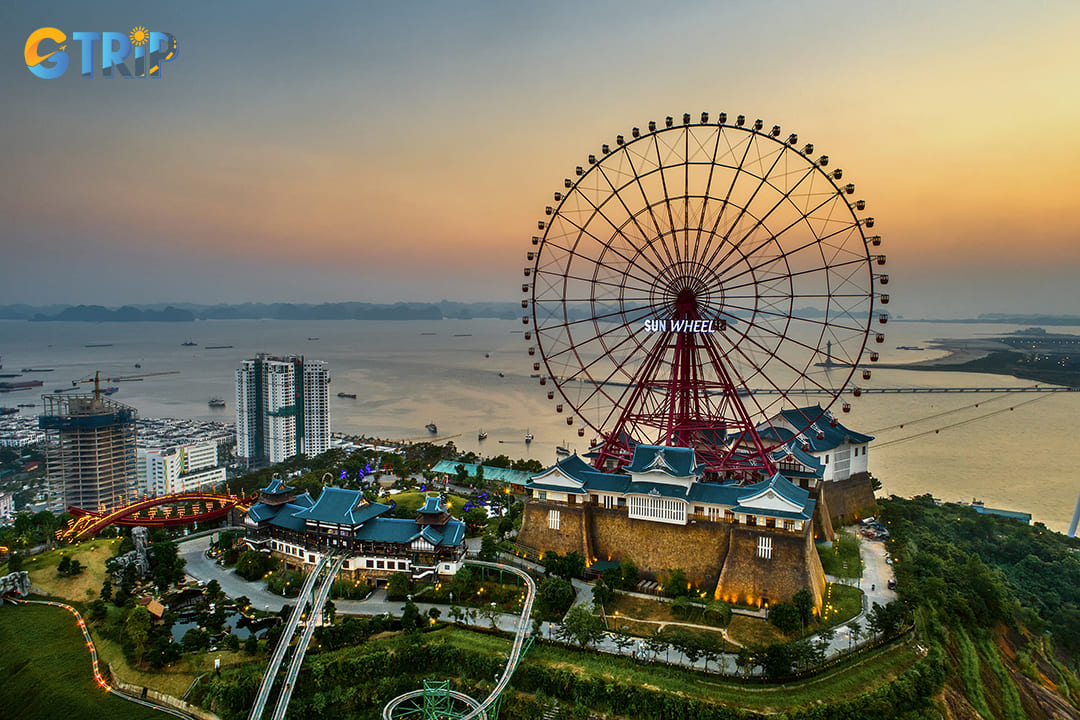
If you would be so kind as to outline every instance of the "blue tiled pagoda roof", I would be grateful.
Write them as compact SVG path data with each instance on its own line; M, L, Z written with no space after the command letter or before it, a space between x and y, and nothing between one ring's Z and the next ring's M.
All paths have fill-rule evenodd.
M295 488L289 486L280 477L275 475L271 480L267 487L261 489L260 492L269 495L277 495L290 493L295 491Z
M296 513L295 517L303 520L354 526L359 525L389 510L389 506L378 503L369 503L365 501L361 491L330 487L325 487L315 504Z
M417 511L421 514L430 515L440 515L447 512L447 508L441 497L437 495L429 495L425 497L425 504Z
M675 477L687 477L700 474L703 467L696 462L696 455L693 448L669 447L646 445L639 445L635 447L632 461L624 470L629 473L643 473L656 470L660 470Z
M839 422L833 428L831 415L825 414L820 405L784 410L779 414L794 428L805 428L812 420L814 425L804 430L803 435L813 452L822 452L831 450L842 444L845 440L852 444L861 444L871 442L874 437L853 431ZM787 442L795 436L784 428L775 428L777 432L772 436L781 442ZM769 429L761 433L765 436Z

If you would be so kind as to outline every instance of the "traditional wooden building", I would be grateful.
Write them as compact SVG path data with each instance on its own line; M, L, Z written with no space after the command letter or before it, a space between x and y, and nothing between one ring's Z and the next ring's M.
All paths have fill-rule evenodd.
M296 569L306 570L315 565L323 554L348 554L343 572L354 579L378 584L394 572L404 572L417 580L433 580L455 574L463 562L466 550L464 523L450 516L444 499L430 494L414 519L383 517L392 508L386 504L368 502L360 491L331 487L325 487L316 501L306 493L300 494L276 477L260 491L259 500L246 514L247 542L252 548L269 552Z
M715 597L738 603L758 605L788 599L803 586L810 588L820 608L826 580L813 543L812 523L816 502L808 488L797 485L780 473L749 486L704 480L704 464L698 463L694 449L637 445L631 463L620 472L598 472L575 454L532 477L519 543L539 551L580 552L590 563L631 557L643 571L658 574L680 567L692 582L711 591ZM817 464L799 450L784 454L799 473L815 477Z
M847 428L830 413L824 412L819 405L781 411L758 428L759 435L767 442L781 442L793 454L816 461L820 468L817 483L810 481L806 486L819 501L819 517L816 522L819 534L828 539L833 537L832 526L861 520L873 512L876 503L869 473L868 452L873 437ZM811 418L817 418L811 426L807 426Z

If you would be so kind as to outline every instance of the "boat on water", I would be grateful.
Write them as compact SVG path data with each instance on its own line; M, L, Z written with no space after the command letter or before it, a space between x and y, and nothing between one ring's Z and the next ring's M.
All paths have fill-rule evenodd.
M321 339L318 337L308 337L307 340L310 341L317 341Z
M136 362L134 365L135 368L140 368L142 367L141 363Z
M488 438L488 433L481 430L478 433L478 441L482 441Z
M22 408L29 408L36 407L36 403L21 403L17 405L17 407Z
M187 347L193 347L199 345L191 340L184 342L183 341L182 346Z
M506 376L504 374L503 372L499 372L498 375L498 377L502 378Z
M0 407L0 416L4 416L8 415L17 414L20 410L17 408Z
M216 346L206 346L205 349L230 349L234 347L231 345L218 345Z
M111 386L101 390L101 394L106 395L111 395L115 393L119 390L119 387Z
M43 385L43 381L39 380L29 380L27 381L18 381L12 382L8 381L0 382L0 390L14 390L25 389L35 387L39 387Z
M425 425L425 428L431 433L437 433L438 431L436 424L432 422Z
M354 393L339 392L337 395L338 397L345 398L356 399L357 395Z
M38 372L52 372L55 370L52 368L22 368L21 372L25 373Z
M95 344L85 344L84 347L89 348L96 348L111 347L114 345L111 343L99 343Z
M208 406L214 408L223 408L227 405L224 400L218 397L213 397L208 400Z
M534 437L532 433L531 432L527 430L526 435L525 433L524 440L526 444L527 444L531 443Z
M556 445L555 451L557 456L568 456L572 453L569 448L563 445Z

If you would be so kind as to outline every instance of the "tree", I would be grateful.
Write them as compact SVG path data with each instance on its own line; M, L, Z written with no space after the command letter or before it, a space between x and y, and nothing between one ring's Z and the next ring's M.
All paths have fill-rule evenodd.
M635 638L624 632L617 629L616 630L613 636L613 640L617 647L620 653L625 654L625 650L636 642Z
M798 609L792 603L777 603L769 608L768 618L769 622L785 633L791 633L799 629L801 625L800 615Z
M770 678L779 678L791 676L794 657L791 646L785 643L778 643L766 647L760 654L760 661L764 674Z
M664 650L668 644L667 636L658 627L649 637L645 639L646 646L654 659L658 653Z
M441 615L441 611L438 607L433 607L428 610L427 615L429 619L433 622L437 621Z
M236 574L248 581L253 581L262 577L274 567L278 563L269 555L251 549L240 554L237 560L236 569Z
M101 599L97 599L90 603L88 617L93 621L98 621L107 617L107 608L105 602Z
M258 639L255 633L251 633L245 640L243 647L245 654L252 655L257 654L258 648Z
M679 597L689 594L690 584L683 569L680 568L670 569L663 585L663 591L666 596L671 597Z
M204 595L208 601L216 603L221 601L225 596L219 582L215 579L211 579L204 588Z
M169 588L172 584L181 582L184 575L183 571L186 561L178 555L178 545L161 532L149 546L149 555L152 579L159 591L163 592Z
M8 572L13 573L21 571L23 566L23 557L19 553L13 552L9 555L8 562Z
M140 606L132 610L128 615L124 624L123 637L124 649L134 654L137 663L141 663L153 628L153 618L146 608Z
M236 634L230 633L225 639L225 646L230 650L234 652L240 650L240 639Z
M557 619L562 617L574 602L575 594L572 584L568 580L558 577L549 577L542 579L537 591L536 606L542 617L546 619Z
M71 565L71 559L67 555L63 555L60 560L57 567L57 573L61 575L65 575L69 574L70 569Z
M490 532L483 535L479 555L480 558L486 560L492 560L496 559L498 552L498 541Z
M101 599L106 602L110 600L112 597L113 592L111 579L107 578L103 582L102 587L99 594Z
M671 612L676 618L683 619L687 618L691 605L689 598L684 595L675 598L671 604Z
M404 631L409 631L418 629L421 625L421 616L418 608L413 602L409 601L403 607L401 619L401 626Z
M856 645L863 629L857 620L853 620L848 624L849 632L849 650L853 643Z
M597 580L593 587L592 592L593 602L600 607L605 609L615 601L615 593L607 583L602 578Z
M804 587L795 593L791 602L798 611L803 629L813 620L815 606L813 596L809 588Z
M496 629L499 614L496 603L492 602L483 606L480 611L480 614L488 620L491 625L492 629Z
M207 632L199 628L190 628L184 635L182 641L182 645L184 652L196 652L209 647L210 637Z
M588 611L584 606L578 605L568 611L565 618L559 627L559 635L569 641L576 642L582 649L594 643L602 637L605 631L602 619Z
M406 599L411 590L411 585L408 576L402 572L395 572L390 576L387 586L387 596L389 600L397 601Z
M623 558L620 564L620 571L622 584L622 588L631 591L635 589L640 579L640 573L638 568L631 558L628 556Z
M725 627L730 623L732 615L732 611L729 604L720 600L714 600L706 606L703 614L707 623L720 626Z
M449 613L450 617L455 623L459 623L463 621L466 617L464 612L458 607L455 605L450 607Z

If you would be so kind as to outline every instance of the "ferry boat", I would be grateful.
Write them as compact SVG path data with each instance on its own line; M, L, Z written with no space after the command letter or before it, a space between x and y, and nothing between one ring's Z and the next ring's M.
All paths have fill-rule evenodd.
M194 342L189 340L189 341L184 342L183 341L182 346L187 347L193 347L198 345Z
M478 441L482 441L488 438L488 433L481 430L481 431L478 432Z
M437 427L435 423L432 422L425 425L425 428L431 433L437 433L438 431Z
M557 445L555 449L556 455L564 457L568 456L572 453L569 448L563 445Z
M214 408L223 408L227 405L224 400L218 397L211 397L208 402L208 406Z
M339 392L337 395L338 397L345 398L356 399L357 395L354 393Z
M525 433L524 440L526 444L527 444L531 443L534 437L532 433L531 432L527 430L526 435Z

